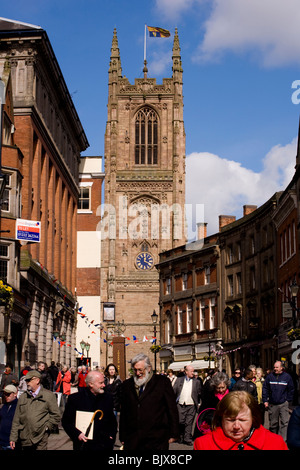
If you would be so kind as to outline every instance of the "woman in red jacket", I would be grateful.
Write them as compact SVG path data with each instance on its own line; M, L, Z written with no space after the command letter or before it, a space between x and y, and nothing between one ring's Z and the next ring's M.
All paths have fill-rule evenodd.
M242 391L234 391L229 393L218 403L212 425L212 432L196 439L194 443L194 450L289 450L282 437L269 431L261 425L261 413L257 402L253 396L246 392Z
M71 389L71 373L67 366L63 366L61 370L58 374L56 384L56 392L61 393L62 393L63 407L65 407L66 402L69 395L70 395Z

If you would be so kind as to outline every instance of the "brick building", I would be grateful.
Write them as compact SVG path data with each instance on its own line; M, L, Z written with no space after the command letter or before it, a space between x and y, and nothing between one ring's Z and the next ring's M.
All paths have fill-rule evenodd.
M108 89L108 115L105 138L105 209L102 228L103 245L102 243L101 296L106 334L104 346L113 343L116 325L126 338L126 358L127 362L137 352L142 351L149 353L149 343L142 340L153 336L153 327L151 317L153 310L158 309L159 295L159 277L155 266L159 259L159 253L185 243L184 207L185 199L185 134L183 118L182 71L179 39L176 29L173 44L173 72L171 78L164 78L162 84L157 84L155 78L149 78L146 60L144 64L143 78L135 79L135 84L130 84L127 78L122 75L121 60L116 31L114 31L111 52ZM106 363L113 358L113 345L105 350Z
M219 260L220 255L216 234L208 237L203 232L203 238L198 238L198 241L169 250L160 254L160 261L157 267L160 275L160 307L161 329L161 343L162 349L159 353L161 368L165 370L169 367L176 371L182 369L184 365L189 363L193 365L195 369L202 369L220 367L216 353L219 349L222 327L219 306L218 290L220 265Z
M8 62L11 71L14 126L14 141L8 145L7 155L16 155L17 151L22 158L15 158L17 166L12 167L3 152L3 172L17 174L22 182L21 194L16 198L16 190L20 191L11 177L11 186L7 186L8 209L2 206L2 215L11 227L9 234L3 234L2 243L20 250L19 264L10 248L7 259L8 271L19 277L19 286L13 284L16 296L20 295L24 301L26 314L17 322L17 315L10 317L11 326L17 330L7 350L6 359L14 363L16 368L21 367L26 360L32 363L40 359L49 363L53 358L69 365L75 363L75 337L77 316L75 311L77 210L80 152L88 147L87 140L46 32L37 26L0 19L0 63ZM17 217L39 222L41 229L41 243L16 243L14 228ZM19 205L12 211L13 204Z
M204 243L199 246L193 243L174 248L161 253L158 266L160 281L161 350L159 354L162 368L170 367L177 371L190 362L198 371L211 367L224 368L230 375L235 367L245 367L253 363L266 369L271 366L280 353L280 340L279 329L282 321L281 306L278 302L278 269L280 265L277 247L277 240L280 235L274 223L282 214L292 223L295 212L295 206L289 213L286 206L280 207L280 201L284 201L284 193L278 192L260 207L248 205L244 206L243 218L236 220L235 216L219 215L219 232L208 237L204 236ZM297 258L293 256L293 266L288 266L287 288L295 276Z
M299 136L298 138L298 147L296 163L296 170L293 178L279 199L277 208L274 212L273 217L274 224L276 228L277 254L277 277L278 281L277 302L278 334L278 357L282 358L288 367L293 367L292 358L294 351L292 343L288 336L288 332L293 328L299 328L299 305L300 291L293 300L291 286L293 283L300 287L300 238L299 221L300 181L299 177L300 173L299 160Z
M0 177L1 187L0 193L1 205L0 230L0 277L3 283L14 290L14 307L12 311L8 308L7 303L1 299L0 314L0 363L3 367L6 361L15 357L15 349L22 339L22 331L26 323L28 309L20 292L20 275L19 271L20 243L14 239L15 233L15 219L21 215L21 204L22 172L21 172L23 157L21 150L14 144L14 128L13 95L10 62L4 59L0 64L1 85L3 86L3 93L1 107L2 138L0 144L0 166L1 173Z
M244 213L242 218L228 223L228 219L224 222L224 217L220 216L219 238L221 257L220 295L220 306L222 318L222 335L226 370L231 371L236 367L258 364L265 369L271 366L276 357L276 335L278 323L277 313L276 244L275 228L272 219L272 215L276 209L280 193L276 193L260 207L252 206L244 206Z

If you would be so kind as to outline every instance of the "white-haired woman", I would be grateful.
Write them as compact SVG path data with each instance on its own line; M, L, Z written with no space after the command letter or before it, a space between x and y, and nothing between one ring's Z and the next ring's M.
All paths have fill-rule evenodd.
M223 372L216 372L211 378L203 387L202 392L201 399L202 399L198 417L195 428L194 433L194 439L202 435L209 430L214 412L218 404L229 392L230 380L227 374ZM203 423L203 419L205 420Z

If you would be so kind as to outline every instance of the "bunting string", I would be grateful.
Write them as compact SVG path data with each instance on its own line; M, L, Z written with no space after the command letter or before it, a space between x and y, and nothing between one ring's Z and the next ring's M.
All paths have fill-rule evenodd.
M95 323L95 320L89 320L88 316L83 312L83 307L78 307L78 304L73 307L67 302L67 298L65 294L60 290L60 284L57 278L53 275L48 273L48 271L41 263L37 262L37 263L45 273L51 280L54 286L56 283L56 289L58 294L61 298L63 302L61 307L65 307L69 309L72 309L73 313L78 314L80 318L84 320L86 324L91 330L90 334L96 335L96 340L101 342L101 340L109 346L113 346L113 339L106 339L101 337L102 331L108 338L108 336L112 338L118 335L110 334L105 330L103 324L99 323ZM148 340L147 336L144 335L142 340L139 340L134 334L131 338L127 336L121 335L123 337L128 341L124 346L129 346L133 342L134 344L148 342L155 343L157 338L153 337ZM73 347L69 342L64 341L60 338L53 335L53 341L58 343L59 347ZM82 357L85 355L75 347L73 349ZM97 331L100 331L100 336Z

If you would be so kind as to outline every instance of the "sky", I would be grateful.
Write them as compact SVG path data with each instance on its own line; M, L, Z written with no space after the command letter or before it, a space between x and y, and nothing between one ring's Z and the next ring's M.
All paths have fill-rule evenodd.
M41 26L47 33L90 145L83 155L104 155L104 137L107 115L108 73L113 32L116 27L123 73L131 82L143 76L144 44L145 25L163 27L171 32L170 39L146 38L146 56L148 64L148 75L162 84L162 77L172 77L172 49L175 28L178 28L183 71L184 117L186 137L186 200L189 215L189 238L193 240L196 222L206 222L208 234L218 232L218 215L235 215L237 219L242 217L243 205L248 204L260 206L276 192L285 189L294 174L298 133L300 102L300 0L197 0L39 0L15 0L11 3L2 1L0 16Z

